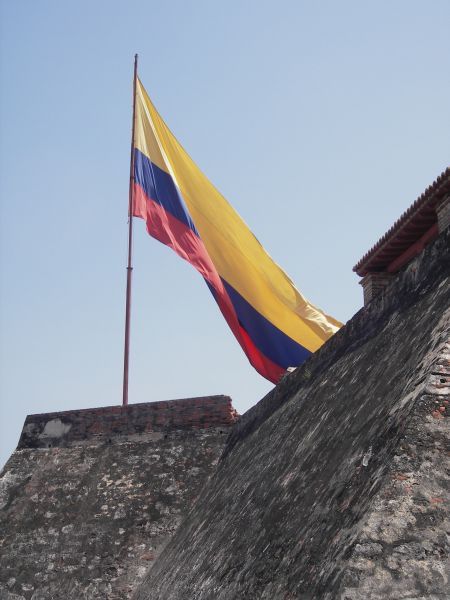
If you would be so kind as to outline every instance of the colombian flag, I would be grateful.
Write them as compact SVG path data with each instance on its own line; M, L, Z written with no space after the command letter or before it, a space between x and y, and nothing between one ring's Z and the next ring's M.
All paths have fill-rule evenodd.
M259 373L275 384L289 367L296 367L304 361L338 330L341 324L308 302L300 293L286 274L270 257L237 213L200 170L170 131L156 110L139 79L136 84L134 162L133 215L145 219L149 235L170 247L181 257L190 263L204 278L230 328L253 366Z

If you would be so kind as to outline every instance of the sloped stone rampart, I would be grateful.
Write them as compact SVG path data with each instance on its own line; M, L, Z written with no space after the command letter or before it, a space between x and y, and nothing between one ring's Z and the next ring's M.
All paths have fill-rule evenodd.
M448 417L450 393L450 332L445 330L434 339L439 351L430 354L426 369L429 373L426 383L405 426L400 441L388 466L382 487L360 525L357 541L349 551L350 556L342 565L342 572L337 597L347 600L384 600L388 598L449 598L450 570L448 537L450 530L449 492L450 466L449 455L450 421Z
M0 477L0 599L5 600L124 600L130 596L177 528L213 469L222 451L229 427L237 418L229 398L220 396L163 402L27 416L18 448L7 463Z
M216 471L203 490L194 507L135 594L133 600L347 600L442 600L448 597L449 582L448 507L449 496L448 447L448 354L450 282L450 232L445 232L398 275L383 295L374 299L300 369L285 378L269 395L241 418L232 431Z

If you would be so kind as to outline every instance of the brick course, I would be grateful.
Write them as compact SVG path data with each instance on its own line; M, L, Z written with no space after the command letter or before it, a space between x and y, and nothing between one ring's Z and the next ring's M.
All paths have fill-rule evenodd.
M38 414L27 416L19 442L18 449L29 448L62 447L77 441L87 440L93 437L112 437L178 429L199 429L231 426L238 418L229 396L214 396L136 404L125 406L112 406L100 408Z

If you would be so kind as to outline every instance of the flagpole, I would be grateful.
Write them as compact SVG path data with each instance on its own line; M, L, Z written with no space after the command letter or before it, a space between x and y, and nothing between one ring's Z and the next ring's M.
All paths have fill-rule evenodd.
M131 151L130 164L129 195L128 218L128 252L127 273L126 296L125 336L124 349L123 393L123 398L122 402L123 406L128 405L128 389L129 367L130 324L131 302L132 264L133 217L133 203L134 177L134 158L135 154L134 149L135 127L136 93L138 55L135 53L134 62L133 95L132 126Z

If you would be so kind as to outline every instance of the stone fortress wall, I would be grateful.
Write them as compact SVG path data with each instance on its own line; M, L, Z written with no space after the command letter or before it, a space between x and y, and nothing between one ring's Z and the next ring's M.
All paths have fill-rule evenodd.
M396 277L382 295L377 296L306 362L243 416L233 428L215 472L207 482L193 508L133 596L133 600L276 600L445 600L448 596L450 577L449 548L449 433L448 404L450 388L450 232L448 228Z
M266 397L239 419L228 397L218 396L27 416L18 447L0 475L0 600L242 600L447 600L450 578L448 533L450 529L449 501L450 299L450 231L448 227L419 254L389 280L386 287L300 368L285 377Z
M237 417L228 397L209 397L35 415L27 417L17 449L5 466L0 479L0 598L4 600L84 599L121 600L128 598L155 560L184 517L219 458L229 429Z

